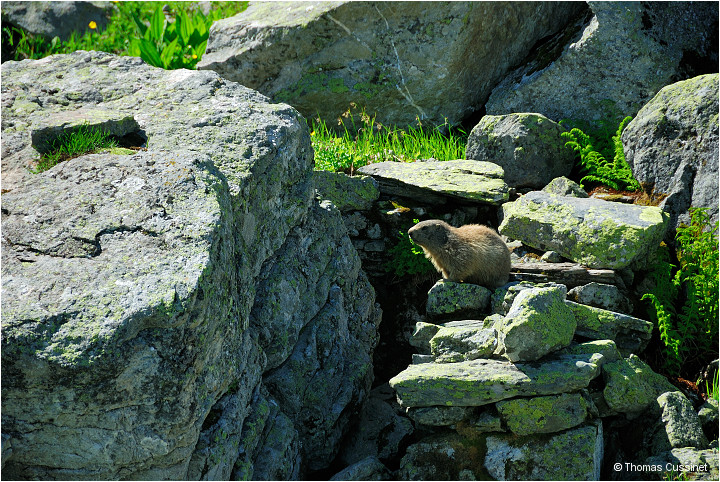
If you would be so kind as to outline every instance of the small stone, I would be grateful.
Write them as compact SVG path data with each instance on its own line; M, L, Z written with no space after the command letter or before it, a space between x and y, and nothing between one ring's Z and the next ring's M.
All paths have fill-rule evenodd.
M693 447L701 449L708 447L708 441L703 431L701 422L690 401L679 391L663 393L656 399L662 413L661 418L664 429L661 434L662 442L666 451L672 448Z
M428 293L428 298L426 310L429 317L437 319L440 318L462 318L477 315L487 310L491 292L486 287L469 283L462 283L440 280L432 287Z
M545 437L519 438L513 434L488 436L486 440L487 448L484 464L491 477L497 480L599 480L603 456L603 433L601 420L597 420L589 424Z
M562 262L562 258L560 254L555 251L547 251L542 255L540 259L545 262L552 263L557 263Z
M375 240L377 241L373 241L367 242L364 246L364 250L370 252L381 252L385 251L385 245L384 241L380 240Z
M718 436L718 400L709 397L708 401L701 406L698 412L698 417L702 425L707 438L710 440L717 440Z
M656 455L647 458L643 465L659 467L665 471L660 474L656 471L647 474L655 478L662 474L665 480L671 480L679 475L685 480L719 481L719 460L717 447L701 450L690 447L683 448L675 448L669 451Z
M329 481L355 481L378 480L393 480L392 474L386 466L375 456L369 456L364 459L354 464L347 467L330 478Z
M483 410L474 420L470 420L469 423L478 433L495 432L503 432L507 431L502 427L502 419L498 415L487 410Z
M416 322L415 330L409 341L410 344L418 349L421 354L426 355L431 355L430 344L430 339L441 329L440 325L422 322Z
M412 353L412 359L411 363L414 364L432 363L435 361L435 357L433 355L423 354L418 354L414 353L413 355Z
M398 453L400 445L414 432L411 420L403 415L395 399L385 400L385 389L390 387L382 384L371 391L359 414L356 425L356 429L349 432L346 436L338 458L346 464L354 464L360 462L368 457L378 457L384 460L394 457Z
M430 341L431 352L436 358L436 362L441 363L453 362L476 359L491 356L497 347L497 334L495 328L488 328L468 326L449 327L445 326L438 331Z
M630 301L616 286L602 283L592 282L587 284L573 288L568 293L568 299L574 302L620 313L624 313L628 314L632 312L633 307Z
M622 356L619 351L614 341L610 340L599 340L575 344L574 343L558 352L558 354L565 354L574 355L599 353L602 354L606 363L621 360Z
M484 473L481 459L478 455L474 441L454 433L448 433L427 437L409 446L405 455L400 462L400 467L396 475L396 480L482 480L480 476Z
M589 196L581 186L575 182L563 176L564 177L558 177L554 179L542 189L542 191L560 196L565 196L583 198L588 198Z

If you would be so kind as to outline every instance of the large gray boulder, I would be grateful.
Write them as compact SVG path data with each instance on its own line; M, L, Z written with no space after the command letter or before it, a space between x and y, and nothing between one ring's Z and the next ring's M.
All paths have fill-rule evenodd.
M228 479L234 474L255 480L293 478L308 468L324 467L333 458L349 418L370 388L378 314L373 295L337 209L313 199L311 141L304 121L290 106L270 104L264 96L211 72L167 71L147 66L138 59L95 52L80 52L33 61L3 63L3 166L18 174L3 184L2 293L2 431L10 436L12 451L3 468L4 477L40 479ZM68 160L41 174L28 173L37 156L32 135L52 120L90 110L108 110L110 120L133 116L132 135L147 140L147 148L128 155L97 153Z
M618 269L644 262L650 253L654 253L664 236L667 228L667 216L658 207L620 204L596 199L559 196L540 191L533 191L512 202L503 205L504 218L498 230L504 235L538 249L554 250L563 256L590 268L603 268Z
M548 2L531 3L455 2L251 2L247 10L233 17L216 22L211 29L207 50L197 68L215 70L225 78L236 81L295 107L308 118L319 117L333 124L353 104L363 106L383 124L408 125L418 119L431 124L457 123L481 107L491 90L509 70L521 61L537 41L562 29L584 5L580 3Z
M605 120L619 122L625 116L634 114L663 87L677 80L708 72L717 72L718 4L713 2L618 2L590 1L592 16L588 21L580 21L543 45L533 60L526 63L505 78L492 92L486 105L487 114L497 115L515 112L538 112L556 121L563 119Z
M560 134L566 130L555 122L540 114L526 113L513 113L499 116L486 115L472 130L468 138L465 157L469 159L492 162L501 166L504 171L504 180L509 186L520 187L543 188L554 178L569 175L575 161L574 152L566 148Z
M718 74L708 74L673 84L664 88L639 111L623 132L622 139L626 158L635 176L647 192L666 196L659 205L670 214L670 230L667 237L671 242L678 223L690 223L688 210L691 206L708 208L712 224L718 221L718 158L719 154L718 133L718 91L719 87Z
M94 21L98 30L104 30L107 24L109 13L112 7L110 2L90 1L71 1L63 2L43 1L39 2L21 1L4 1L2 5L2 17L3 27L7 23L21 28L31 34L40 35L49 40L57 36L63 41L67 40L73 32L83 33L89 29L89 22Z

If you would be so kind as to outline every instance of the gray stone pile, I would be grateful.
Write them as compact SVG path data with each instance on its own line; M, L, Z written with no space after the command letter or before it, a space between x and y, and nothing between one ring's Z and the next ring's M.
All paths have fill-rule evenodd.
M410 446L400 463L399 478L404 480L455 479L473 480L489 476L498 480L599 480L604 467L605 431L619 419L632 420L644 415L645 436L657 440L638 463L645 463L645 458L670 456L666 451L689 446L701 458L709 446L698 416L689 399L627 349L619 349L620 331L633 331L647 340L653 324L625 316L567 301L565 285L523 283L500 288L493 294L492 313L483 319L454 321L441 324L418 323L411 342L420 353L409 367L390 380L400 403L415 424L415 432L429 434ZM585 325L608 323L603 333L590 332ZM428 310L443 311L429 304Z

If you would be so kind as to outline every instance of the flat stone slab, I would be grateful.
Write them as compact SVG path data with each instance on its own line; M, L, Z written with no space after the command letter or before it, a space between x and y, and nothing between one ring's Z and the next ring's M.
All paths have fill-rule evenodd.
M500 233L538 249L553 250L567 258L591 268L603 268L618 269L627 267L636 261L643 261L659 244L664 237L669 218L658 207L630 205L593 199L559 196L540 191L533 191L513 202L503 205L504 218L499 228Z
M141 129L132 114L96 108L81 108L74 111L66 111L47 114L43 113L42 117L38 117L36 125L31 131L32 145L35 149L42 153L50 151L59 136L69 131L74 131L83 126L99 129L112 136L121 137L127 134L132 133Z
M486 204L499 205L509 200L509 187L503 180L504 172L501 167L490 162L469 160L452 160L450 161L420 161L412 163L386 162L371 164L360 168L357 172L372 176L379 181L381 193L401 196L423 201L445 202L447 197Z
M625 287L623 279L614 270L608 269L590 269L575 263L566 262L560 263L538 262L525 262L521 263L513 263L511 270L511 276L517 281L526 281L537 283L553 282L565 285L569 288L572 288L592 282L611 284Z
M576 334L588 338L597 340L608 339L614 340L621 352L627 355L631 353L638 353L646 348L652 334L653 326L651 322L628 315L581 304L570 301L565 301L566 305L571 309L577 321Z
M410 407L435 406L479 406L518 396L532 396L564 393L587 387L590 381L598 375L604 358L600 353L593 354L564 355L548 357L541 363L513 363L499 360L483 359L454 363L435 364L431 363L412 365L389 381L390 385L395 389L403 406Z

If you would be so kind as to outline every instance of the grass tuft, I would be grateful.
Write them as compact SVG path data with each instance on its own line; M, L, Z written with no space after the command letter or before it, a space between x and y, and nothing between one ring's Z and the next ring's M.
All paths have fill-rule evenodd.
M464 131L457 129L448 129L448 134L444 134L437 128L428 129L420 124L416 127L410 126L406 129L383 125L362 110L354 115L351 110L357 106L352 103L350 108L338 120L337 129L332 129L320 118L313 120L310 127L313 147L315 151L315 170L322 170L344 172L352 175L356 169L369 164L386 161L411 162L416 160L433 158L442 161L464 158L467 135Z
M63 134L57 139L53 141L51 150L47 153L42 155L33 173L40 173L50 169L59 163L87 153L91 153L100 150L117 148L118 144L117 140L99 128L93 127L83 124L77 129Z

